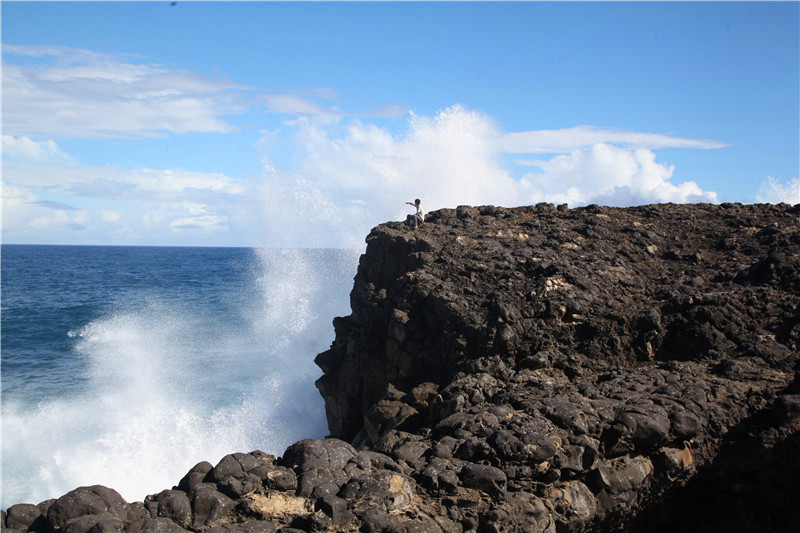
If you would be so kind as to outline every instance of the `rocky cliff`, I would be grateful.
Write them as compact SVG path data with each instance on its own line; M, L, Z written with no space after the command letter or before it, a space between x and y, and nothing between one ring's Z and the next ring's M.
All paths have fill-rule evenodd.
M624 531L788 531L800 528L800 512L796 505L800 475L800 205L658 205L621 209L593 206L577 209L543 204L523 208L469 207L432 212L419 230L388 222L370 232L351 295L352 315L335 319L335 341L316 361L325 374L316 383L325 401L332 439L299 441L278 458L259 452L227 455L219 464L199 463L173 488L131 505L106 487L83 487L53 501L11 507L3 518L6 529L71 533L95 531L412 531L429 532L504 531L537 532Z

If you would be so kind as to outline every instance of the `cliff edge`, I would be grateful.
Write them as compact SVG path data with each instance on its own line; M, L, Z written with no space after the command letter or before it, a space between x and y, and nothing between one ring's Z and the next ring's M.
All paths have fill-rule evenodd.
M325 400L332 435L401 459L430 495L459 494L452 480L465 482L464 467L481 464L493 469L492 503L477 512L477 522L487 527L525 531L546 530L551 519L559 531L610 530L624 526L699 473L713 470L718 480L704 499L737 502L736 490L753 498L749 486L769 468L755 463L784 446L797 450L798 362L800 271L798 206L656 205L622 209L592 206L575 210L544 204L513 209L461 207L432 213L422 228L413 231L396 222L382 225L370 233L351 297L352 315L335 320L336 338L331 349L316 359L326 374L316 383ZM798 515L785 495L798 493L790 477L762 488L763 509L750 500L742 508L765 521L769 510L797 524ZM747 529L736 512L712 518L723 531ZM450 516L463 521L464 509L453 503ZM783 466L800 475L796 457ZM747 449L758 439L770 452Z
M13 506L2 518L5 529L64 533L171 531L245 532L308 531L465 532L470 531L569 532L592 531L788 531L800 528L800 509L795 505L800 459L800 205L655 205L621 209L593 206L576 209L544 204L514 209L466 206L432 212L416 231L397 222L380 225L369 234L351 294L351 315L334 319L335 340L316 360L324 374L316 383L325 401L331 439L299 441L278 458L258 451L228 455L217 464L199 463L174 487L130 505L105 486L82 487L54 501Z

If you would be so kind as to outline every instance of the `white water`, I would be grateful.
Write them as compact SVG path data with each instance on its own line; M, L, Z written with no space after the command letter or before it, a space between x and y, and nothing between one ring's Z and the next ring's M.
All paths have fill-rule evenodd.
M100 484L115 488L129 502L174 486L195 463L205 460L215 463L226 454L258 449L278 455L299 438L322 437L327 433L323 402L313 382L322 373L313 363L314 355L328 348L333 338L332 317L349 313L348 297L358 253L339 263L322 261L311 251L265 249L252 252L251 285L235 298L240 304L238 317L214 316L215 310L197 306L198 302L170 302L151 296L139 302L131 302L69 334L78 339L76 352L87 361L86 387L75 396L44 400L32 409L10 401L3 404L3 452L6 458L3 476L3 507L20 502L38 503L83 485Z

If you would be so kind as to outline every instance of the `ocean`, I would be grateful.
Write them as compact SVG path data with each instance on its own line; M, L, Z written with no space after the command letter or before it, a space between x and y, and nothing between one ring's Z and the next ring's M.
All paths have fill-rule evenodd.
M171 487L198 461L218 462L225 454L257 450L280 456L288 445L303 438L320 438L328 434L323 402L313 383L322 373L312 362L316 354L328 348L334 337L332 318L350 314L349 295L358 262L358 250L2 245L2 356L0 368L2 412L2 509L20 502L35 503L60 496L78 486L100 484L116 489L130 502Z

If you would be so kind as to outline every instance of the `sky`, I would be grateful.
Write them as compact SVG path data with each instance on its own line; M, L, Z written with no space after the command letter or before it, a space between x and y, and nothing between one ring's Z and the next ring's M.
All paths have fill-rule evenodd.
M799 202L800 130L800 4L796 2L341 2L1 2L0 9L2 52L2 243L51 244L300 247L360 247L370 227L412 212L405 202L420 198L425 211L461 205L527 205L542 202L622 206L664 202Z

